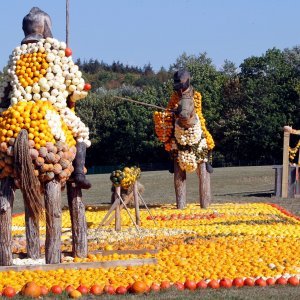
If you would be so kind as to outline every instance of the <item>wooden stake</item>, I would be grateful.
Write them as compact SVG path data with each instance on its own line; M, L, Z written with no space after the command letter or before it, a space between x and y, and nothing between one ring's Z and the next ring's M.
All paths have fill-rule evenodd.
M111 212L115 210L115 206L117 206L113 204L110 208L107 214L106 214L104 218L101 222L98 228L101 226L107 226L111 224L111 223L114 219L115 218L114 215L111 215ZM130 201L130 199L128 198L123 202L127 205ZM122 204L120 204L120 209L121 211L124 207L124 205ZM110 219L109 217L110 215Z
M133 193L135 209L136 223L139 227L141 225L140 218L139 202L138 189L137 185L137 181L135 181L133 187Z
M55 180L53 180L45 184L45 198L46 220L46 235L45 254L46 264L55 264L60 263L61 259L61 223L62 219L61 200L61 183Z
M199 193L200 207L203 208L207 208L211 202L211 194L210 175L206 169L205 163L199 163L197 169L197 173L199 180Z
M87 225L85 211L85 206L82 201L82 190L74 185L68 181L67 184L67 192L68 202L71 220L72 228L72 251L73 257L87 257L88 252L87 231Z
M120 186L119 186L115 188L114 198L115 198L114 202L116 202L115 211L115 230L117 231L121 231L121 217L120 210L121 188Z
M8 266L12 265L13 258L12 257L12 213L14 198L14 183L11 177L6 178L1 180L0 187L0 266Z
M178 209L182 209L186 207L186 172L181 170L176 158L174 160L174 184L175 188L176 200L177 207Z
M127 206L120 195L118 195L119 200L120 200L124 207L127 213L135 227L139 235L140 235L140 231L139 228L135 222L127 207Z
M282 182L282 198L287 198L288 196L288 185L289 161L289 148L290 136L290 132L288 129L284 128L283 147L283 159Z
M148 212L151 217L151 218L154 222L156 226L158 225L154 217L148 207L146 203L140 193L138 191L138 195L146 208Z

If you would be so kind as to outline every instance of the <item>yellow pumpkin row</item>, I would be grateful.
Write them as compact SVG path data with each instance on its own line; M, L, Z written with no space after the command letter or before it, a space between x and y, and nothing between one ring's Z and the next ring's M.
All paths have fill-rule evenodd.
M165 280L172 282L178 281L183 282L187 279L194 280L245 277L274 277L284 274L299 274L300 267L298 257L295 253L300 253L300 224L299 220L280 211L276 208L266 204L214 204L208 210L202 211L197 204L191 204L179 215L186 216L198 214L214 214L214 219L171 219L180 214L173 205L167 205L151 210L153 215L168 216L169 220L157 221L157 228L145 210L141 210L142 229L149 228L149 232L155 229L155 235L139 238L137 234L112 244L114 249L143 248L158 248L159 252L155 256L158 260L158 264L135 267L118 267L106 269L72 270L59 269L51 271L44 271L0 272L0 290L6 285L11 285L19 291L26 282L33 281L48 288L57 284L64 287L70 284L77 286L81 284L90 286L96 283L102 285L110 284L116 287L121 285L126 286L138 280L145 282L150 286L153 282L160 283ZM151 257L150 253L140 256L115 254L106 257L98 254L89 254L87 259L75 258L75 262L88 261L102 261L134 258ZM98 224L106 212L102 210L94 211L87 210L86 215L89 223ZM63 227L69 227L71 223L68 211L63 212ZM13 226L24 226L24 216L21 215L13 219ZM176 235L167 235L167 228L180 228L181 232ZM128 218L126 214L122 214L122 222ZM103 243L101 247L105 248L107 244Z

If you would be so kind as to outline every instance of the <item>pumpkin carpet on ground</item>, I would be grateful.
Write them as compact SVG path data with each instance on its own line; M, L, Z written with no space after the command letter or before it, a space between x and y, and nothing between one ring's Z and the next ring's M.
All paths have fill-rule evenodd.
M0 272L0 290L7 285L12 285L18 292L26 282L33 281L40 285L50 288L54 285L65 287L70 284L76 286L83 284L90 286L96 283L102 285L127 286L138 280L145 282L149 286L153 283L172 282L184 282L188 279L197 281L227 278L233 279L240 277L244 278L273 277L300 275L300 259L298 254L300 250L300 220L277 205L257 203L251 204L228 204L213 204L207 209L200 209L199 204L191 204L184 210L177 210L175 205L164 205L151 209L154 221L146 210L141 210L141 226L139 234L135 229L128 215L122 210L122 232L115 232L113 223L109 226L98 228L99 224L106 214L107 210L95 207L88 207L86 213L88 225L89 252L95 250L150 249L158 249L157 254L114 254L105 256L96 253L89 254L87 258L75 258L73 262L84 262L118 260L153 257L157 258L158 263L154 265L89 269L85 270L67 269L60 269L48 271L15 271ZM25 245L17 242L23 239L25 224L23 214L13 217L13 231L15 252L25 251ZM71 223L69 212L65 209L63 216L62 250L71 251L70 232ZM41 229L41 239L45 231ZM69 260L65 259L65 263L73 263ZM135 215L132 208L131 214ZM41 223L42 228L46 224Z

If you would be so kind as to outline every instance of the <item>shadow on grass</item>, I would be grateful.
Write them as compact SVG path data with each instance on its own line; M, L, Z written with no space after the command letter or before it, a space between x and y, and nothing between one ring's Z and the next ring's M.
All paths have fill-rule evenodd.
M228 196L232 196L249 197L267 198L270 198L274 196L274 191L272 190L267 190L269 191L250 192L242 192L218 194L214 195L216 196L224 196L224 197Z

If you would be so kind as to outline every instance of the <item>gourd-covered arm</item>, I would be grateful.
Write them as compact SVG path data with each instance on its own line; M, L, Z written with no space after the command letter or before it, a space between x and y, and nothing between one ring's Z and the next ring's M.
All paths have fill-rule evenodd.
M3 90L3 91L0 95L1 96L0 101L0 108L3 109L8 108L10 104L10 100L9 97L10 93L12 90L11 86L9 83Z
M10 94L12 90L12 87L10 83L10 79L8 74L7 72L7 68L4 68L3 74L1 75L0 80L0 107L1 109L8 108L10 104Z

